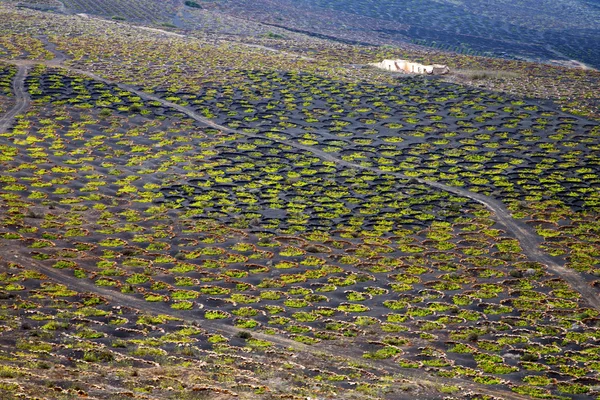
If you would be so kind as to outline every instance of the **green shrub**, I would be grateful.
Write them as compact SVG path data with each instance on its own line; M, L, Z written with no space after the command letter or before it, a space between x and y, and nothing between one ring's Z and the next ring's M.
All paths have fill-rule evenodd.
M127 283L132 285L141 284L147 282L149 279L148 275L138 273L131 275L126 281Z
M217 310L207 310L204 315L205 318L210 320L219 319L225 319L229 317L229 314L223 311Z
M9 379L24 375L19 369L12 367L4 365L0 365L0 378L9 378Z
M374 359L385 359L390 358L402 352L401 350L395 347L391 346L387 346L374 352L367 353L363 354L364 359L365 358Z
M171 308L173 309L180 310L189 310L193 308L194 304L193 302L189 301L181 301L171 304Z
M191 0L187 0L183 3L187 6L193 8L198 8L198 9L202 8L201 5L194 1Z

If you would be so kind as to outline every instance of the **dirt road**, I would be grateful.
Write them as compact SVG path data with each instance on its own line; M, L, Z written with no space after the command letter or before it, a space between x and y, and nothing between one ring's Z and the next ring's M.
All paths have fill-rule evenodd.
M16 116L23 113L30 105L30 98L25 88L25 81L28 72L29 66L25 65L17 65L18 71L13 81L13 91L15 98L15 105L6 113L0 117L0 133L6 133L14 123Z

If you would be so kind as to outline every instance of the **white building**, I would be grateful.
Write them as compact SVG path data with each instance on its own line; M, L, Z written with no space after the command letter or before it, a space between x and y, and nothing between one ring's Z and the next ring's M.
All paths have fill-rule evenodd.
M445 65L436 64L430 65L426 65L410 62L406 60L396 59L397 60L388 59L381 62L370 64L371 65L386 70L396 72L402 72L418 74L435 75L442 75L450 72L449 68Z

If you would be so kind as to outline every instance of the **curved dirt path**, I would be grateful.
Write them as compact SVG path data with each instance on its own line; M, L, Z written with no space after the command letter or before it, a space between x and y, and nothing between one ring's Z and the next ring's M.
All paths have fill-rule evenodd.
M550 44L546 44L544 47L546 50L556 55L562 59L560 60L550 60L558 62L561 66L565 66L568 68L576 68L586 70L597 71L597 69L591 67L580 61L571 58L557 49L552 47Z
M58 50L57 45L49 41L47 36L42 36L37 38L44 44L47 51L51 52L55 57L51 60L47 61L47 65L58 66L56 67L61 67L64 62L68 60L68 58L66 54Z
M530 261L534 261L544 264L550 270L568 282L574 290L578 291L582 296L582 300L595 309L600 310L600 293L587 283L577 271L568 268L562 265L557 262L540 248L543 240L531 227L521 221L514 219L502 202L493 198L457 187L448 186L440 183L418 179L419 182L459 195L469 198L483 205L492 212L497 222L506 228L507 232L511 232L519 242L522 249L522 253L526 255Z
M15 98L15 105L6 113L0 118L0 133L4 133L8 131L13 124L16 116L23 113L30 105L30 98L25 88L25 81L29 68L27 65L17 65L18 70L13 80L13 90Z

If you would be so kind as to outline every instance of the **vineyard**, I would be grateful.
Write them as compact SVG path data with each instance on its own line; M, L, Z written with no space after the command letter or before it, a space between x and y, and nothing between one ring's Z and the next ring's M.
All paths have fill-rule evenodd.
M292 40L274 33L235 40L199 31L189 36L76 15L59 15L0 5L0 292L0 398L75 399L311 399L576 400L600 398L600 122L593 118L600 78L597 72L404 48L366 47L327 41L295 32ZM443 79L394 74L364 66L368 61L404 56L451 65L453 72ZM151 4L110 2L103 15L150 23ZM68 7L88 7L85 2L73 1Z
M575 59L596 67L600 66L599 42L600 12L594 5L582 1L538 2L523 1L517 2L496 2L492 5L487 2L475 0L461 2L441 1L430 2L414 1L383 1L361 0L352 1L330 0L302 0L297 2L277 1L275 8L268 2L255 2L251 4L230 0L223 5L235 15L251 15L254 19L279 26L299 28L308 33L325 34L335 38L348 39L377 44L389 44L400 45L408 40L418 44L465 54L548 61L556 59ZM265 7L274 8L270 13L264 13ZM321 22L312 23L317 15Z
M89 0L64 0L63 2L68 11L75 13L83 13L97 15L112 18L124 19L128 21L159 24L162 23L171 23L174 16L176 14L179 2L175 0L167 0L158 2L150 0L108 0L100 2Z

